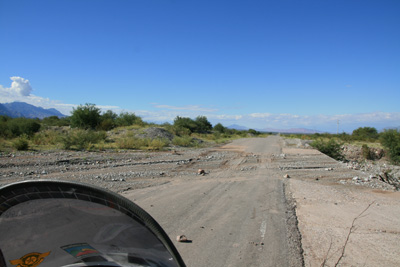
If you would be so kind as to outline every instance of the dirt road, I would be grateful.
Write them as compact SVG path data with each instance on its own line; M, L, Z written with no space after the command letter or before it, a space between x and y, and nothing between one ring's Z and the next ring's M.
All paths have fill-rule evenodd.
M288 240L287 215L283 184L278 169L271 168L269 164L275 155L281 155L280 137L271 137L267 139L245 139L236 141L221 149L231 149L242 152L219 169L215 169L203 176L198 176L188 180L177 180L164 185L129 192L124 195L133 200L147 210L158 220L172 238L181 234L186 235L193 242L189 243L178 243L177 247L188 266L300 266L299 258L291 258L290 247Z

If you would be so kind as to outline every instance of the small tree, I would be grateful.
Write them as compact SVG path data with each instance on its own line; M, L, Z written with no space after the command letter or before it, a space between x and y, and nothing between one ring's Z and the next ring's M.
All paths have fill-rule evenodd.
M99 126L97 127L101 130L107 131L113 129L116 125L116 120L118 116L117 114L110 110L107 111L101 115L101 122Z
M250 134L257 136L261 134L260 132L253 129L249 129L248 132Z
M71 126L74 127L84 129L94 129L100 124L101 120L100 109L98 108L93 104L86 103L84 106L80 105L76 108L73 108L72 114L70 118Z
M225 128L221 123L216 124L213 128L214 132L223 133L225 133L227 130L226 126Z
M144 123L142 119L138 116L137 117L134 113L124 112L123 112L119 114L119 115L116 119L116 123L118 126L122 126L139 125L144 125Z
M198 116L195 120L196 125L195 132L200 133L207 133L211 131L212 129L212 125L208 120L206 116Z
M374 140L378 139L379 135L377 129L373 127L360 127L352 132L352 137L357 140Z
M8 128L12 136L19 136L24 134L28 136L32 136L34 133L38 132L41 126L40 125L35 119L30 119L24 118L20 117L22 118L16 118L11 120L7 122L8 126Z
M391 130L386 130L382 133L381 134L380 139L381 143L388 152L390 158L393 163L398 164L400 163L400 133L398 130L390 129Z
M197 126L196 122L191 119L192 118L185 117L181 117L177 116L174 120L174 124L173 125L175 130L178 135L182 135L182 133L190 134L191 133L195 132ZM180 134L177 133L179 132Z

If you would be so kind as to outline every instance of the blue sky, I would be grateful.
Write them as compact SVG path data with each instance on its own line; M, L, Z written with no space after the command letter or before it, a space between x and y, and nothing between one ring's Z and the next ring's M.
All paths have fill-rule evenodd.
M0 0L0 102L23 101L48 108L53 106L67 115L76 104L93 103L105 109L134 112L148 121L172 121L177 115L193 117L204 114L213 123L221 122L225 125L237 124L253 128L304 128L336 132L338 119L340 131L351 131L357 127L371 126L379 128L400 126L400 0L314 0L245 1L203 0Z

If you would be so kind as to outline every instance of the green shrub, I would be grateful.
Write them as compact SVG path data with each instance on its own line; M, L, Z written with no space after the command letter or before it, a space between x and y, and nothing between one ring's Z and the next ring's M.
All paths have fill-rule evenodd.
M33 136L32 140L35 145L54 145L58 143L61 140L60 133L54 130L46 129L48 130L44 130L37 133Z
M367 146L369 145L363 144L362 147L362 154L364 159L371 160L372 158L371 152L369 147Z
M123 112L118 115L119 116L115 119L117 127L118 126L126 126L137 125L144 126L145 124L142 119L141 117L135 115L134 113Z
M193 138L189 136L181 136L183 137L176 136L172 141L173 144L179 146L188 147L192 145Z
M60 126L58 127L65 126L69 126L70 124L70 122L69 117L64 117L60 118L57 116L48 116L50 117L43 118L42 121L41 121L43 125L48 126Z
M16 149L21 151L22 150L28 150L29 146L29 143L26 135L24 135L17 138L12 142L12 146Z
M399 164L400 162L400 132L397 130L392 129L390 130L385 130L380 136L380 140L382 145L387 151L391 161L395 164Z
M191 133L190 129L180 126L173 126L173 128L172 132L174 135L181 136L189 136L192 132Z
M8 122L6 121L1 121L0 119L0 136L6 138L8 138L12 136L12 133L8 126Z
M161 139L153 139L148 141L147 149L152 150L160 150L167 146L168 146L169 142L165 140Z
M213 128L214 133L225 133L227 130L226 126L225 128L221 123L217 123L219 124L216 124Z
M177 116L174 120L174 126L175 132L176 134L181 136L185 135L189 135L192 133L209 133L213 128L211 124L205 116L199 116L194 120L190 118L186 117L181 117Z
M14 119L8 120L4 126L7 129L5 131L7 132L9 136L7 137L14 137L24 135L31 136L35 133L39 131L40 127L41 127L37 120L24 118L16 118Z
M97 128L101 121L100 109L98 108L93 104L86 103L84 106L80 105L76 108L73 108L72 114L70 117L71 126L74 127L82 129L95 129Z
M195 132L195 130L197 126L195 121L190 118L177 116L174 120L174 128L178 135L189 134ZM181 134L177 132L180 131L185 131L185 133Z
M369 141L373 141L378 139L379 135L377 129L373 127L360 127L352 132L352 138L356 140Z
M197 133L209 133L212 129L212 125L208 120L206 116L198 116L197 118L196 116L195 123L196 124L195 131Z
M99 126L97 127L99 130L108 131L114 128L115 128L116 125L113 120L109 119L104 119L106 120L102 120Z
M140 149L144 144L143 139L141 139L134 137L123 137L125 138L118 139L116 143L118 148L123 149Z
M101 142L101 141L105 141L107 135L106 133L102 131L98 132L91 130L83 130L79 129L77 130L73 130L71 131L64 137L62 139L63 148L66 149L89 150L94 147L93 146L93 145Z
M137 149L156 150L160 150L165 147L168 146L168 141L163 139L159 139L139 138L131 136L127 136L127 137L119 139L117 142L117 147L121 149Z
M252 135L257 136L261 134L262 133L253 129L249 129L248 132L248 133Z
M317 139L311 143L311 146L323 153L334 159L339 160L343 160L345 159L341 148L342 144L338 143L333 139L329 139L329 141L324 141L321 139Z

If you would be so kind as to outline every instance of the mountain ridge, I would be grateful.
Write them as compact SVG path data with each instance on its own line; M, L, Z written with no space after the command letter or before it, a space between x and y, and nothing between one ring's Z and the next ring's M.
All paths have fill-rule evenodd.
M47 109L40 107L35 106L24 102L14 102L10 103L0 103L0 115L3 115L8 116L14 118L18 117L33 118L37 118L42 119L46 117L54 116L61 117L67 117L59 111L53 108Z

